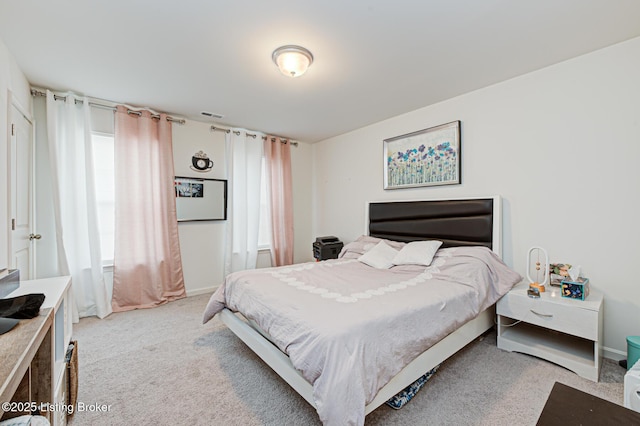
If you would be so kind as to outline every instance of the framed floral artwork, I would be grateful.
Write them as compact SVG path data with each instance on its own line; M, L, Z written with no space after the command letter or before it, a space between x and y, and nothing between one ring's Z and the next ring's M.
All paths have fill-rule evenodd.
M460 120L449 123L384 140L384 189L394 189L415 187L457 184L461 184L461 159Z

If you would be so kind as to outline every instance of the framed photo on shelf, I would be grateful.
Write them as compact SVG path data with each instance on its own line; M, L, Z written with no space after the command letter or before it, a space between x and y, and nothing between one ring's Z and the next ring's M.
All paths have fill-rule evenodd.
M395 189L428 186L461 184L461 155L460 120L449 123L384 140L384 189Z

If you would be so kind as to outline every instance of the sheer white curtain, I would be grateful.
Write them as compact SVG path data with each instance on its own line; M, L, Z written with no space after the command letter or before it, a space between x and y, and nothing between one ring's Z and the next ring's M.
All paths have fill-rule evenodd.
M260 133L252 132L249 136L245 129L234 129L225 136L227 159L227 172L229 177L228 188L228 206L225 263L224 271L225 275L236 271L255 268L257 260L260 214L260 199L263 146Z
M72 275L72 293L76 303L73 310L74 322L80 317L96 315L102 319L112 312L103 276L95 194L90 112L89 100L85 98L76 104L77 98L70 94L66 94L66 100L56 100L53 92L47 91L47 130L56 234L56 239L59 271L64 275Z

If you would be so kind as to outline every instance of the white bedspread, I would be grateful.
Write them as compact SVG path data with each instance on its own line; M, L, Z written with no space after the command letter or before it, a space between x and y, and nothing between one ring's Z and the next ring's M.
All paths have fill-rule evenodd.
M324 425L364 425L365 407L385 384L412 360L443 338L490 306L522 279L517 273L511 270L489 249L479 247L467 248L440 249L429 267L399 266L386 270L375 269L354 259L341 259L283 267L237 272L229 275L222 286L212 295L204 314L204 323L226 307L256 322L290 358L292 363L313 386L317 411Z

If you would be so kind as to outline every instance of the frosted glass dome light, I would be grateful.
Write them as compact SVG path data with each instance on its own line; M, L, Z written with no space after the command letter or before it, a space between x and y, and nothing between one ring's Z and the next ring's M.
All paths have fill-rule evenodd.
M281 46L273 52L272 57L273 60L283 74L290 77L298 77L304 74L308 68L313 62L313 56L310 51L302 47L293 45Z

